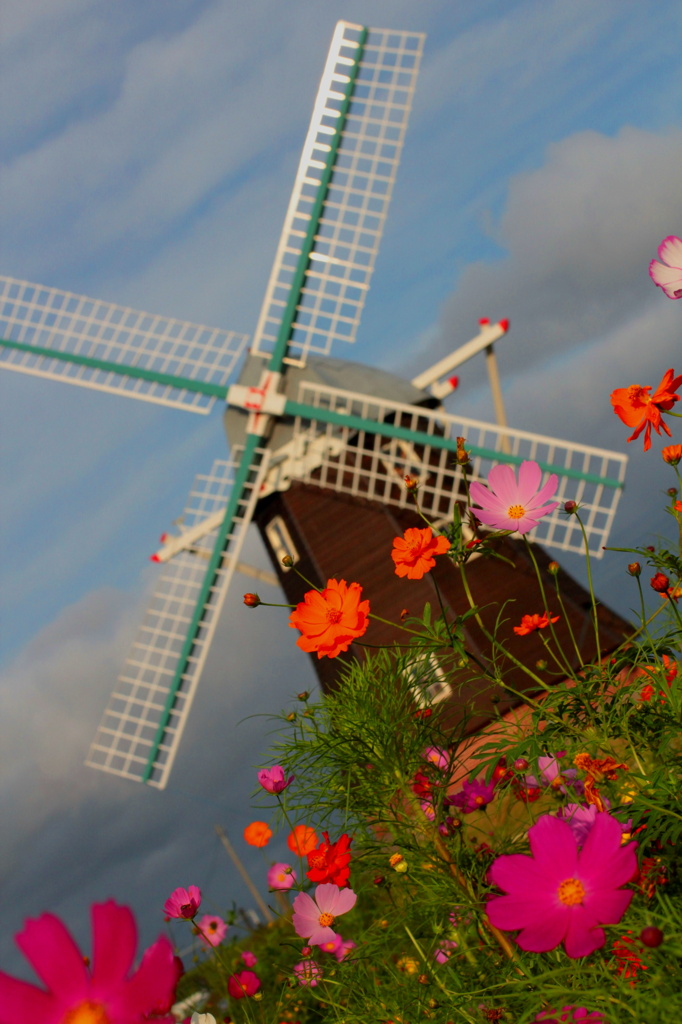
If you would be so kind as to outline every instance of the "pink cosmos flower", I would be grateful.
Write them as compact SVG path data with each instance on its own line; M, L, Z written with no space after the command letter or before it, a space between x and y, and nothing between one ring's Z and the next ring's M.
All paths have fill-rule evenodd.
M196 914L201 903L201 890L196 886L192 885L187 888L177 888L166 901L164 905L164 912L169 917L183 919L192 919Z
M521 949L536 952L552 950L562 942L568 956L574 958L585 956L604 945L604 931L598 925L619 923L633 895L619 888L630 880L636 872L636 842L621 846L622 832L620 824L606 812L600 812L580 852L573 832L567 823L550 815L542 815L528 833L532 855L503 855L495 860L489 870L490 880L508 894L490 899L486 910L493 925L504 930L522 929L516 940Z
M579 1021L585 1024L606 1024L605 1020L601 1014L595 1011L590 1012L583 1007L574 1007L569 1005L563 1007L560 1011L546 1010L535 1017L535 1022L543 1022L543 1024L572 1024Z
M526 784L531 787L537 787L541 785L548 786L565 794L567 793L567 785L574 787L581 793L584 788L581 781L577 780L577 771L573 768L568 768L562 771L558 760L565 755L565 751L561 751L555 755L543 756L538 758L538 765L541 781L537 780L535 776L529 775L525 777Z
M241 955L246 967L250 968L255 966L258 962L258 958L250 951L243 951Z
M516 531L522 535L538 525L538 520L557 509L559 502L547 502L555 493L558 487L558 477L553 473L541 488L542 470L535 461L525 461L520 464L517 482L513 466L503 464L494 466L488 474L488 487L474 480L470 485L471 500L482 507L472 508L472 512L480 522L500 530Z
M226 922L222 918L212 915L204 914L196 923L200 939L207 945L214 947L219 945L223 940L228 929Z
M302 892L298 894L293 903L293 925L298 935L307 938L312 946L333 940L335 934L332 928L335 918L351 910L356 902L357 896L349 887L340 888L336 885L329 883L317 885L314 899L309 895Z
M658 249L658 254L662 263L656 260L652 260L649 266L649 275L657 286L662 288L667 296L672 299L682 299L682 240L676 236L667 236L661 243Z
M356 943L351 940L346 940L341 942L334 952L334 954L338 962L340 962L345 959L348 954L350 953L351 949L356 948Z
M477 779L464 781L461 791L446 798L447 804L458 807L464 813L468 813L482 809L493 800L495 792L494 782L486 783L482 777Z
M441 940L441 946L434 951L434 957L439 964L443 964L449 960L458 944L455 940Z
M341 935L337 933L333 933L333 938L325 942L318 944L320 949L324 952L335 954L338 947L342 944L343 940Z
M299 985L313 987L317 986L318 982L322 975L322 971L318 964L311 960L307 960L297 963L293 968L294 974L296 975Z
M131 909L110 901L92 906L93 964L91 970L64 924L54 915L47 913L28 921L15 940L45 986L40 988L0 972L0 1020L4 1024L51 1024L67 1021L105 1021L109 1024L129 1024L146 1020L148 1014L167 1012L174 999L178 973L171 943L163 935L147 949L137 970L130 975L137 944L137 929ZM173 1016L153 1017L160 1024L172 1024Z
M267 874L267 881L269 889L274 890L286 890L291 889L297 879L296 873L290 865L283 862L276 862L269 870Z
M596 817L599 812L596 804L585 806L575 803L568 803L558 811L558 817L567 823L571 829L578 845L581 846L594 825Z
M282 766L277 765L270 769L263 769L258 772L258 780L261 786L268 792L272 794L279 794L291 784L295 777L293 773L287 780Z
M229 995L236 999L240 999L253 996L260 989L261 982L255 973L246 969L245 971L237 972L229 976L227 986Z
M441 748L435 747L428 747L423 754L423 758L432 764L437 768L441 770L447 768L450 762L449 756L447 751Z

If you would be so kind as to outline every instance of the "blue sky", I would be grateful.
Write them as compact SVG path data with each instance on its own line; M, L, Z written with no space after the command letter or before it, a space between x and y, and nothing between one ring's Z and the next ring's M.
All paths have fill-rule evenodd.
M3 29L0 218L0 272L129 305L252 334L329 41L337 19L427 32L425 55L392 206L357 344L337 354L411 375L473 335L479 316L510 317L513 328L498 350L510 422L518 427L625 451L626 430L611 413L607 393L630 382L655 384L678 353L681 311L648 281L647 265L663 235L682 234L681 10L677 2L481 2L473 5L434 0L188 2L77 0L8 0ZM0 479L2 527L0 800L12 834L1 855L3 931L0 964L16 966L8 936L24 917L48 908L62 914L84 935L88 900L114 895L139 909L147 940L157 932L156 908L174 885L198 882L218 909L243 896L214 844L212 824L219 820L237 837L251 816L247 803L255 749L267 750L266 726L259 720L237 731L234 724L252 711L275 711L312 679L309 665L293 646L285 618L269 613L267 642L262 642L263 619L245 619L238 584L231 593L168 792L151 794L80 766L154 578L147 557L184 504L192 479L225 452L219 409L207 419L9 373L0 379ZM645 541L667 525L649 497L668 486L656 456L632 450L627 487L612 542ZM484 419L491 414L482 364L471 362L448 409ZM598 568L600 595L627 614L621 563L614 558ZM250 558L265 565L258 538L250 539ZM258 651L243 644L249 629Z

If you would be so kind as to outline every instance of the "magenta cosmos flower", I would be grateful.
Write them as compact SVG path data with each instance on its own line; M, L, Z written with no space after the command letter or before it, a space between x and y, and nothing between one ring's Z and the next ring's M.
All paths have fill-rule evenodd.
M649 266L649 274L656 285L662 288L666 295L672 299L682 299L682 240L676 236L667 236L661 243L658 249L658 254L662 262L653 259Z
M196 914L201 903L201 890L196 886L192 885L187 888L177 888L166 901L164 905L164 912L168 917L184 919L192 919Z
M297 879L296 874L291 865L283 862L276 862L269 870L267 874L267 879L268 887L272 890L288 890L294 885Z
M291 784L295 777L293 773L287 780L282 766L277 765L270 769L263 769L258 772L258 780L261 786L268 792L272 794L279 794Z
M590 1012L585 1007L576 1007L569 1005L564 1007L559 1011L547 1010L538 1015L534 1020L546 1024L573 1024L573 1022L582 1022L582 1024L606 1024L604 1017L599 1013L595 1011Z
M137 970L131 974L137 943L137 930L132 911L111 901L91 907L93 942L92 968L86 967L86 961L65 926L56 916L47 913L26 922L23 931L16 936L16 942L46 987L40 988L0 972L0 1021L4 1024L136 1024L149 1020L172 1024L174 1017L164 1015L148 1016L159 1013L165 1014L173 1001L178 974L171 943L163 935L147 949Z
M535 461L524 461L519 468L517 481L513 467L509 465L496 465L488 475L488 487L475 481L470 484L471 500L482 507L470 510L480 522L499 530L516 531L523 535L538 525L538 520L556 509L560 502L546 502L554 496L558 486L558 477L553 473L541 488L542 470Z
M490 899L486 910L493 926L506 930L522 929L516 940L521 949L536 952L550 951L563 942L567 956L574 958L585 956L604 945L605 937L600 924L614 924L620 921L633 895L619 888L633 877L637 868L636 842L621 846L622 834L620 823L606 813L598 813L580 853L573 832L567 823L550 815L541 816L528 833L532 855L503 855L494 861L489 871L490 880L508 894Z
M228 979L227 987L229 995L237 999L254 996L260 987L261 982L257 975L249 969L232 974Z
M213 915L205 914L196 923L199 935L202 941L207 945L214 947L219 945L223 940L228 929L226 922L222 918Z
M493 782L488 783L481 777L463 782L462 790L455 794L446 798L446 803L451 806L455 806L464 813L468 813L482 809L493 800L495 793L495 787Z
M356 902L357 896L349 887L340 888L336 885L329 883L317 885L314 899L309 895L302 892L298 894L293 903L293 925L298 935L307 938L311 945L318 945L335 940L335 935L332 926L337 917L351 910Z

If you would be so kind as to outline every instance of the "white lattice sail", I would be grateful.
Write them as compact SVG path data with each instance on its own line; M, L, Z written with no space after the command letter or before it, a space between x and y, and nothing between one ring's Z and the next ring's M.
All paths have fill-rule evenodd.
M242 486L238 478L241 450L235 450L231 461L216 460L210 474L197 476L183 518L183 527L192 528L229 506L231 496L237 505L225 537L218 526L164 565L145 617L90 749L86 765L136 781L143 781L162 789L166 784L220 613L262 485L268 462L267 452L256 448Z
M245 335L156 315L37 284L0 276L0 367L200 413L208 413L217 397L224 397L228 380L232 375L248 341Z
M327 60L254 340L254 353L271 354L284 317L293 320L289 349L303 357L308 353L328 354L335 340L353 343L369 286L399 162L424 42L423 34L369 29L341 21L337 26ZM294 277L301 258L306 262L305 279L293 309L287 310ZM331 177L321 210L314 208L323 180L331 168Z
M426 515L438 521L451 518L454 501L465 499L464 479L454 457L458 437L465 437L472 464L469 478L484 481L491 467L500 462L516 466L526 459L537 461L548 476L553 471L559 478L557 498L562 504L568 500L579 502L592 556L602 558L623 486L627 457L623 454L408 405L400 404L306 382L299 388L298 403L287 403L287 410L296 415L293 476L342 492L403 507L413 505L402 482L407 474L419 479L419 503ZM544 517L528 538L559 550L584 552L582 533L577 518L563 514L560 507L552 514ZM303 411L312 406L316 413Z

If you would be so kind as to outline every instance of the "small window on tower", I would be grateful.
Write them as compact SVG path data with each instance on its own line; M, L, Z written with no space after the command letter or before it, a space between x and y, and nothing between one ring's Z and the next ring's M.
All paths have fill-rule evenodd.
M285 523L281 516L276 516L265 526L265 531L267 539L280 566L282 565L282 559L286 556L290 556L294 565L300 561L300 556L292 540L291 536ZM292 566L282 566L283 571L288 571Z

